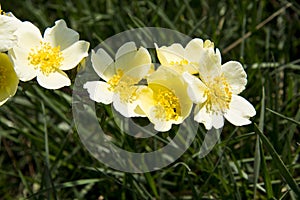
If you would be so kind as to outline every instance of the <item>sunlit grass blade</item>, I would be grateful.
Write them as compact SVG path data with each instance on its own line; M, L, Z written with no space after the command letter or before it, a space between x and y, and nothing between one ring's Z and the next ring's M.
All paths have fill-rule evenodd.
M156 198L159 198L158 191L157 191L155 182L151 174L152 173L146 173L144 174L147 181L153 193Z
M300 126L300 122L293 119L294 118L287 117L279 113L268 108L265 109L276 115L282 118L294 123L299 126Z
M300 194L300 190L298 185L296 181L291 174L276 151L275 150L273 146L268 139L261 131L257 126L255 123L256 129L257 127L257 132L261 138L262 141L264 145L267 149L271 155L276 165L279 170L279 173L282 175L286 182L295 193L299 196Z
M93 179L81 179L79 180L66 182L55 185L54 188L57 190L66 188L70 188L78 186L91 184L100 182L106 180L104 179L99 178L95 178ZM50 188L45 188L33 194L28 197L29 199L34 198L40 195L50 191L51 190L53 190L53 187L48 187Z

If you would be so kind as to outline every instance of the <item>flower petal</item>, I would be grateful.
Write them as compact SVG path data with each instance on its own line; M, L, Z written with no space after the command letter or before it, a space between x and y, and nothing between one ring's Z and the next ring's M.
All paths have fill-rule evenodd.
M46 42L50 42L51 46L55 47L60 46L60 49L63 50L67 48L79 40L79 34L75 31L67 27L66 22L62 19L57 21L56 21L54 26L46 29L44 34L44 38Z
M17 44L17 38L15 34L14 36L14 33L19 27L22 22L13 16L1 15L0 16L0 52L4 52L7 51Z
M18 86L19 80L14 70L11 62L7 54L3 53L0 53L0 76L4 77L3 78L1 84L0 97L0 101L3 102L1 105L9 98L14 95L15 95Z
M107 52L102 49L98 49L96 52L96 54L94 50L92 50L91 59L92 65L95 71L99 76L101 78L106 81L107 81L116 73L114 65L114 62Z
M215 129L219 129L223 127L224 125L224 119L223 115L218 113L214 113L212 116L212 125Z
M116 69L120 69L124 72L126 72L136 67L145 66L150 66L151 64L151 57L149 53L146 48L141 47L138 51L134 51L128 52L117 58L116 57L115 65Z
M204 105L202 108L199 104L195 107L194 112L194 120L198 122L199 123L205 124L204 125L207 130L208 130L212 128L212 119L211 114L208 113Z
M76 67L83 58L88 56L89 43L85 41L78 41L62 51L62 55L64 59L63 58L62 64L60 68L62 70L68 70L73 68Z
M57 89L61 88L65 86L70 86L71 84L71 82L67 75L67 74L60 70L57 71L49 74L50 75L45 75L41 72L38 73L37 78L38 83L43 87L47 89Z
M215 53L214 51L210 49L206 51L204 51L201 55L200 53L199 71L199 75L203 82L208 82L214 78L215 77L220 75L221 73L221 55L219 50L217 48Z
M136 52L137 50L137 48L134 42L128 42L124 44L118 49L118 50L115 56L115 60L117 60L121 57L125 56L129 53Z
M89 81L84 84L83 88L88 90L89 96L92 100L97 102L100 103L108 104L112 103L113 97L113 92L112 92L107 88L111 87L106 82L100 81Z
M146 65L141 65L138 67L137 67L130 69L124 74L120 80L121 81L127 81L126 79L128 78L133 79L136 83L136 84L148 74L151 68L152 67L148 64L144 64Z
M202 105L198 104L195 108L194 113L194 120L200 123L203 123L206 129L209 130L213 127L216 129L223 127L224 123L224 119L222 115L217 113L213 113L207 110L205 106L206 105Z
M126 102L122 101L119 94L114 94L113 97L113 105L116 110L122 115L125 117L140 117L141 115L135 112L136 107L137 109L138 103L137 101L130 102Z
M157 113L156 115L156 110L157 108L153 106L150 110L148 116L149 120L154 124L154 129L161 132L165 132L170 130L172 126L172 122L174 121L171 120L167 121L156 117Z
M9 55L11 59L14 64L14 68L17 75L21 81L27 81L31 80L37 76L37 70L34 69L34 66L30 65L28 59L29 52L27 50L19 48L20 47L15 46L14 48L9 51Z
M185 57L191 62L199 63L200 59L199 54L200 54L204 51L203 46L203 40L198 38L194 38L196 39L193 39L186 45L185 50Z
M177 43L167 46L169 47L163 46L159 48L155 43L157 55L160 62L163 66L169 66L173 64L174 63L182 61L184 58L184 49L181 44Z
M10 98L7 98L1 101L0 102L0 106L1 106Z
M154 103L153 96L153 90L150 88L146 86L140 86L137 91L138 95L138 100L139 106L143 112L147 114L150 110Z
M188 87L187 91L190 98L194 103L202 103L206 101L205 91L207 88L203 82L198 78L188 73L189 72L184 72L183 75L184 80L188 83Z
M17 36L18 40L17 45L21 48L29 50L38 46L40 46L40 42L44 40L43 39L40 30L34 25L30 22L26 22L28 21L21 23L20 26L14 34Z
M250 104L247 100L240 96L236 95L232 95L232 99L230 105L229 104L229 109L224 116L229 122L236 126L241 126L246 125L251 123L252 122L248 119L256 115L256 112L254 108L251 103Z
M233 94L238 94L244 90L247 83L247 75L243 68L243 67L239 62L233 61L229 61L221 66L221 70L225 77L228 83L231 87Z

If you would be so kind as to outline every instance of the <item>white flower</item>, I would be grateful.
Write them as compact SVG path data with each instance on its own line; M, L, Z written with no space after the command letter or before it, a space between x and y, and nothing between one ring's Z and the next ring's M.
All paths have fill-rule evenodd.
M4 53L0 53L0 106L3 104L11 97L16 93L19 81L19 80L15 72L11 62L8 56Z
M165 66L161 66L147 78L148 87L141 88L139 91L140 96L139 107L145 113L148 118L154 125L155 130L160 131L166 131L170 130L173 124L179 124L183 122L186 117L190 114L192 107L192 102L189 98L187 92L187 85L180 74L174 70Z
M17 37L14 33L18 28L21 24L22 22L14 16L13 15L12 13L4 13L1 9L1 4L0 7L0 52L4 52L7 51L13 47L17 42Z
M36 77L39 84L43 87L49 89L58 89L71 84L70 80L66 73L62 70L69 70L77 66L82 59L88 55L89 42L79 40L79 34L75 31L67 27L67 26L64 20L58 20L52 28L46 28L43 38L38 28L29 22L23 22L15 33L17 35L18 39L17 45L12 48L9 53L14 64L15 70L18 76L21 81L29 81Z
M145 86L140 86L136 85L150 72L152 66L151 59L149 52L144 47L137 48L134 42L127 42L118 49L115 57L115 61L102 49L97 50L97 52L92 51L91 59L93 67L95 71L103 81L89 81L83 85L85 89L87 89L91 99L97 102L108 104L113 103L114 108L124 116L129 117L143 116L143 114L135 112L138 102L138 96L137 89Z
M221 65L221 56L219 50L216 48L216 52L204 51L199 55L200 60L198 68L200 79L186 72L182 74L184 78L189 84L188 93L192 101L197 104L194 113L195 113L194 120L205 125L206 129L210 129L213 127L217 129L222 127L224 124L224 117L231 123L237 126L247 125L252 122L248 119L254 116L256 112L253 106L246 100L242 97L237 95L244 90L247 82L247 76L242 66L239 62L231 61Z
M186 71L192 74L194 74L198 73L200 54L204 51L213 51L214 45L211 41L207 40L204 43L202 39L194 38L196 39L193 39L187 44L185 48L180 44L179 43L171 44L173 45L167 47L165 46L160 47L159 49L155 43L158 58L161 64L161 65L165 66L170 67L174 70L180 73L182 73Z

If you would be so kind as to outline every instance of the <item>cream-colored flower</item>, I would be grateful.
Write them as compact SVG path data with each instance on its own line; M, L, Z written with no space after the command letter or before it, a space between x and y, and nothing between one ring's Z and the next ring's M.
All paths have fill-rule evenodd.
M18 19L11 13L4 13L1 9L1 4L0 6L0 52L4 52L7 51L13 47L17 42L17 36L14 34L15 32L21 24L22 22Z
M183 122L186 117L190 114L192 106L192 102L189 98L187 92L187 85L180 74L174 70L168 67L161 66L147 78L148 86L140 89L139 94L140 101L139 108L145 113L148 118L154 125L155 130L160 131L166 131L170 130L173 124L179 124Z
M0 106L3 104L11 97L16 93L19 81L19 80L15 72L11 62L7 54L3 53L0 53Z
M39 84L43 87L49 89L58 89L71 84L70 80L66 73L62 70L69 70L77 66L80 61L85 57L88 56L89 43L85 41L79 40L79 34L75 31L67 27L67 26L64 20L59 20L55 22L55 26L46 29L43 38L38 28L29 22L23 22L15 33L17 35L18 39L17 45L12 48L9 52L9 54L14 64L15 70L18 76L21 81L29 81L36 77Z
M114 108L124 116L129 117L143 116L143 114L139 114L134 111L138 104L138 96L137 89L145 86L139 86L138 84L150 71L152 67L151 57L148 51L144 47L137 48L134 42L127 42L118 49L115 57L115 61L102 49L97 50L97 52L92 51L91 59L93 67L95 71L103 81L89 81L83 85L85 89L87 89L91 99L97 102L108 104L113 103Z
M211 41L207 40L204 43L202 39L194 38L196 39L193 39L187 44L185 48L180 44L179 43L171 44L173 45L167 47L165 46L160 47L159 49L155 43L158 58L161 64L161 65L165 66L170 67L174 70L180 73L182 73L186 71L192 74L194 74L198 73L200 54L204 51L210 51L210 52L214 51L214 45Z
M198 69L200 79L197 77L186 72L182 75L189 85L188 89L188 93L192 101L197 104L194 113L194 120L205 125L206 129L210 129L213 127L217 129L222 127L224 124L224 117L231 123L237 126L247 125L252 122L248 119L256 114L256 112L254 108L247 100L240 96L238 96L245 88L247 81L247 76L242 66L239 62L231 61L221 65L221 56L218 50L215 52L207 51L203 51L200 56L199 68Z

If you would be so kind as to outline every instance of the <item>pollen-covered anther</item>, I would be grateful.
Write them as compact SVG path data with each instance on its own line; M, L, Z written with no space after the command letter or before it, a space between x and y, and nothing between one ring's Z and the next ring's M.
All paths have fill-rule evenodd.
M211 82L208 82L207 87L207 88L204 93L204 96L206 96L206 107L207 111L210 111L216 113L218 112L225 113L228 108L229 110L229 105L231 101L232 95L231 89L224 76L223 75L215 77Z
M29 54L28 58L29 64L34 66L35 69L39 69L43 74L47 76L51 73L52 73L59 69L64 59L60 50L60 46L54 47L53 47L47 42L40 42L41 45L35 48L32 48L30 53Z
M129 76L125 75L122 74L124 74L122 70L118 70L116 75L113 76L108 82L108 83L110 86L109 90L110 90L120 95L120 100L125 103L131 103L137 99L137 89L135 85L136 82L138 82L137 80Z
M107 81L107 82L110 86L109 89L110 91L114 91L115 88L118 84L124 73L121 69L118 69L116 74L114 75L112 75L114 76Z
M189 61L185 59L183 59L179 61L171 61L170 64L173 65L185 65L189 64Z
M178 97L176 96L175 95L173 92L164 90L159 90L159 91L155 99L157 107L156 117L159 118L165 118L165 120L178 120L180 113L180 105Z

